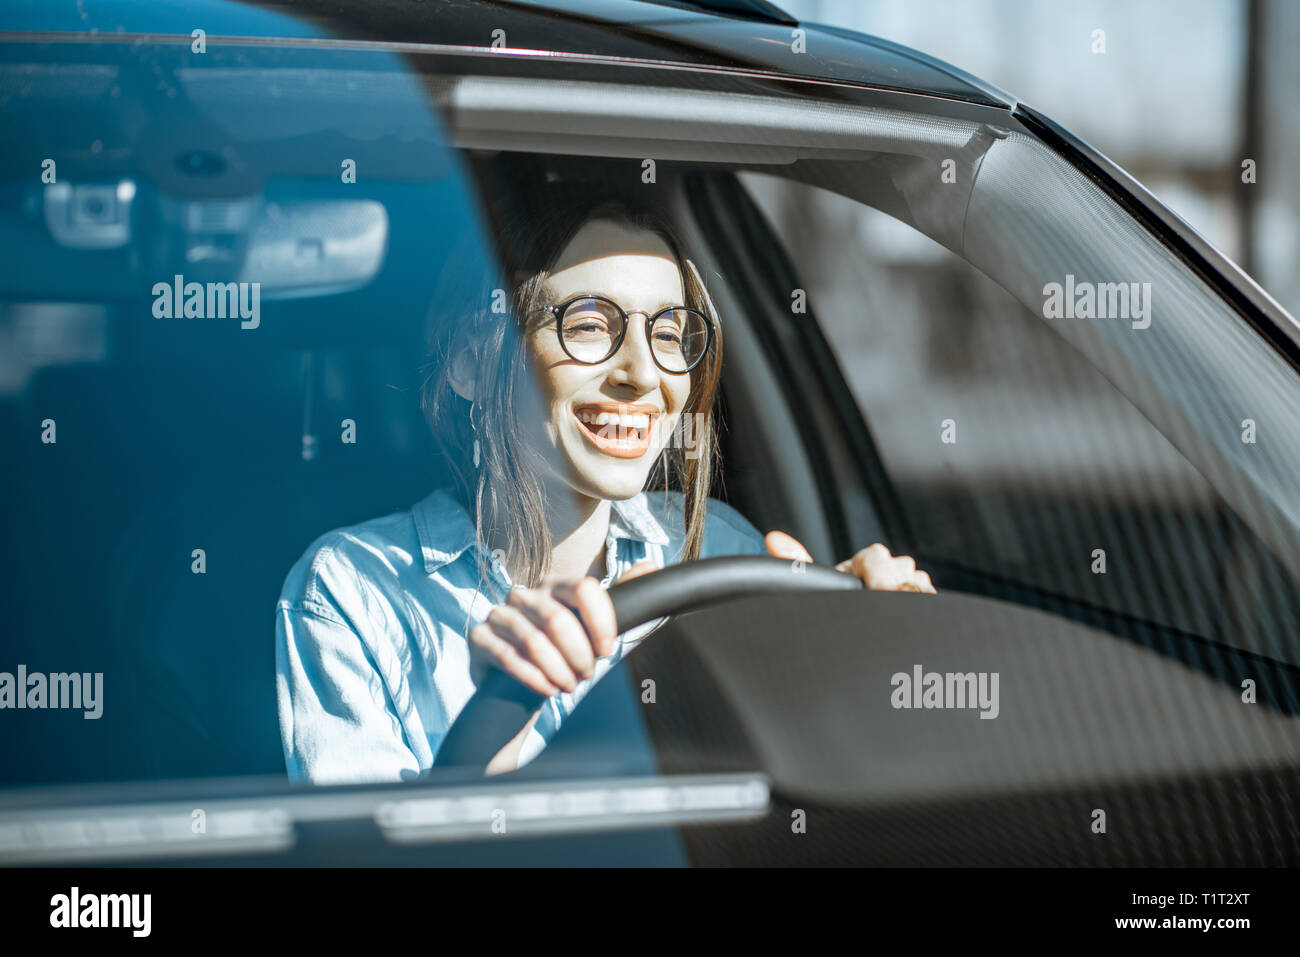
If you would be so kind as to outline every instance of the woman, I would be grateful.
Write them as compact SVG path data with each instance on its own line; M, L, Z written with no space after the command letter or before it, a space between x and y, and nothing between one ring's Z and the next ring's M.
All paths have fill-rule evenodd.
M708 494L717 455L713 407L722 361L722 328L694 264L683 257L669 228L652 215L559 199L504 243L506 264L516 266L512 316L491 308L442 332L425 389L425 411L454 473L456 487L437 490L410 510L330 533L314 543L287 576L277 614L277 690L281 730L290 777L322 783L410 779L432 765L442 739L487 667L500 667L549 699L489 765L490 773L514 768L534 757L591 685L653 625L618 636L607 584L672 563L714 555L764 553L811 562L805 548L783 532L759 533L742 515ZM875 544L837 566L873 588L934 592L929 576Z

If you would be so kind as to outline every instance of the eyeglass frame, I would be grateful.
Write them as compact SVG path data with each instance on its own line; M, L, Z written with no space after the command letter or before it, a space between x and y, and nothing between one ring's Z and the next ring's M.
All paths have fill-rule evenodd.
M690 373L705 359L713 345L715 337L715 329L713 319L702 311L686 306L668 306L652 315L647 315L642 310L626 311L616 302L604 296L588 294L581 294L557 304L538 308L535 312L550 312L554 317L557 337L562 349L570 359L584 365L598 365L614 357L622 346L630 326L630 316L638 313L646 317L645 327L647 340L654 363L661 371L671 375L682 375ZM622 329L609 353L600 360L590 361L577 358L568 350L563 332L563 314L569 307L582 300L593 300L611 305L623 319ZM706 331L706 344L699 357L684 370L672 370L665 368L658 358L650 338L654 323L662 316L675 311L686 311L699 316L704 320Z

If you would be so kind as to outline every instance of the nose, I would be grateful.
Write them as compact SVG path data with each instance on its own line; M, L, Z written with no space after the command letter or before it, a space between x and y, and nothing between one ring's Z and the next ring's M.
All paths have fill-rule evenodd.
M644 313L629 313L629 325L623 343L613 358L614 365L609 374L610 379L620 384L626 384L635 388L638 394L648 392L658 385L659 371L653 360L650 343L643 326L649 319Z

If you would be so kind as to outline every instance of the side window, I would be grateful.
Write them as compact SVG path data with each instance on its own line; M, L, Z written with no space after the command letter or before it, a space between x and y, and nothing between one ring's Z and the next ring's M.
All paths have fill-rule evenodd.
M1278 621L1296 620L1296 584L1221 500L1209 483L1091 362L994 281L939 244L890 216L829 190L758 173L741 173L741 180L783 243L807 292L808 316L819 324L862 411L914 538L918 559L948 585L1048 607L1065 600L1075 614L1094 615L1099 624L1114 614L1259 651L1277 639Z

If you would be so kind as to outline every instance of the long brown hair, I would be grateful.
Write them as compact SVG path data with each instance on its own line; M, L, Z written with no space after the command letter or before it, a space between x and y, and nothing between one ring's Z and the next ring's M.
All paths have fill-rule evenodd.
M653 210L593 191L586 183L550 184L516 196L528 206L523 221L493 223L496 249L511 283L482 291L477 307L435 323L422 395L424 411L437 442L450 467L457 494L473 518L479 542L487 542L489 530L508 542L505 560L513 581L536 588L548 570L553 546L545 514L539 451L521 435L516 405L533 372L524 344L526 321L542 303L542 285L574 235L591 220L611 220L637 231L651 231L665 240L679 264L687 306L707 314L714 323L715 335L707 357L691 372L691 388L682 417L696 413L691 447L671 440L651 468L646 488L677 489L683 493L685 526L684 561L698 558L702 547L707 505L718 458L714 407L722 363L722 327L697 267L684 254L676 234L667 221ZM468 345L475 395L473 404L458 395L451 386L452 362ZM476 437L480 448L480 468L474 468L472 448ZM480 549L478 559L481 579L489 580ZM453 273L462 268L454 262L447 267Z

